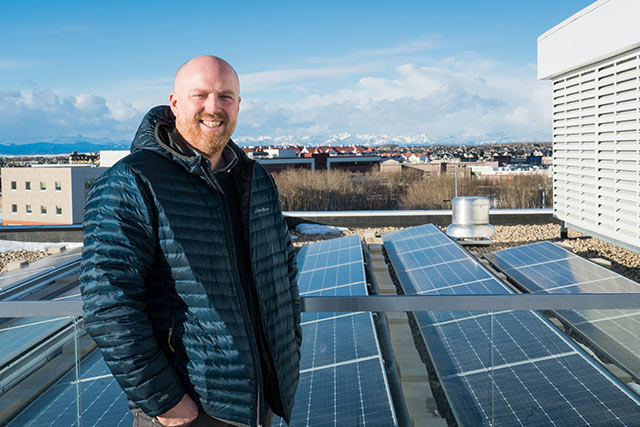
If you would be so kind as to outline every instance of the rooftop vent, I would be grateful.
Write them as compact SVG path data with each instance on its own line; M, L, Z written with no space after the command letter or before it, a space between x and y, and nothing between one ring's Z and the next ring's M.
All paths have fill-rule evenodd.
M452 202L452 224L448 226L446 234L459 240L463 244L490 244L492 240L488 239L495 234L493 226L489 224L489 199L485 197L455 197Z

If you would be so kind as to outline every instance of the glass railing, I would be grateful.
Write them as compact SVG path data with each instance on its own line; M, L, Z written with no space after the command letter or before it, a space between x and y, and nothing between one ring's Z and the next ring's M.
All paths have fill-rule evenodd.
M633 425L640 419L640 357L638 337L640 333L640 294L622 294L366 296L358 297L304 297L304 312L342 313L336 319L364 312L373 312L378 345L386 377L383 383L390 397L392 417L364 404L354 418L333 420L339 426L366 425L407 425L419 418L432 417L433 421L471 426L580 424ZM81 301L0 302L0 425L19 426L37 425L68 426L130 426L134 421L125 396L115 381L94 344L82 327ZM333 336L343 350L334 351L332 362L320 362L319 356L327 348L316 348L316 366L303 367L303 375L320 375L320 368L331 368L336 379L354 360L364 381L370 381L373 376L370 366L377 356L368 355L363 333L353 334L355 344L344 350L339 321ZM339 414L340 401L347 398L336 391L339 387L352 387L354 402L370 402L381 395L367 386L324 384L324 388L302 391L308 384L301 380L298 393L308 392L306 399L330 399L327 411ZM313 420L299 421L294 408L293 425L320 425ZM356 352L349 360L339 361L340 351ZM606 325L615 325L616 335L607 330Z

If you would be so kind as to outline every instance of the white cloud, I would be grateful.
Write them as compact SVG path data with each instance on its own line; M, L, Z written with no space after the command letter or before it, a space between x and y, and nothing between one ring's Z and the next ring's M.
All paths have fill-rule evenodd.
M366 75L350 86L320 95L314 94L303 97L293 105L283 106L268 104L256 99L245 101L237 132L238 136L276 135L311 136L333 135L345 132L351 133L384 134L404 136L426 134L436 141L465 143L470 142L517 140L550 140L551 92L548 83L536 81L535 66L513 67L489 59L462 57L457 59L447 58L420 66L411 62L396 66L391 76Z
M143 114L137 112L125 101L116 101L110 106L102 96L87 94L79 94L75 96L60 96L51 90L33 89L25 90L0 91L0 128L4 129L0 137L0 142L30 142L42 140L49 140L62 136L82 134L91 137L110 138L115 140L131 138Z
M111 115L116 121L123 122L130 122L135 119L140 117L140 112L133 107L131 103L126 101L120 100L116 100L112 102L107 102L107 106L109 110Z

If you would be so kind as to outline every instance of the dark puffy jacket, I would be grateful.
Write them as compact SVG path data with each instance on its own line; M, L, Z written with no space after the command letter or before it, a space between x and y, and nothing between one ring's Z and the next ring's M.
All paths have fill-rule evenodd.
M84 304L84 327L96 341L110 370L126 394L132 407L138 407L151 416L162 414L177 404L186 391L210 416L247 425L256 425L265 403L257 391L262 386L257 346L238 274L229 210L222 201L223 195L206 159L189 151L176 151L161 137L163 122L173 127L174 119L169 107L155 107L145 117L133 141L131 154L115 165L96 181L90 192L85 211L82 271L80 278ZM295 255L280 208L276 189L270 174L231 143L243 172L241 208L248 232L251 265L241 267L249 268L255 281L262 321L276 371L285 420L289 421L299 374L300 310Z

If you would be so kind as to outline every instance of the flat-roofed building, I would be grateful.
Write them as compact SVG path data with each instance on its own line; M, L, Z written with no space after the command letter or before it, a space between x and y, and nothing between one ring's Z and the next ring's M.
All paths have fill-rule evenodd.
M302 169L315 170L315 162L314 158L288 157L284 157L264 158L258 157L254 159L261 164L270 172L278 172L287 169Z
M89 188L95 181L107 168L87 166L33 166L35 167L1 168L2 183L3 225L79 224L83 221L85 203Z
M352 172L367 172L374 169L379 169L381 160L380 156L346 155L340 155L338 156L328 156L326 162L326 169L329 170L337 170L335 169L346 170Z
M636 0L599 0L538 37L538 78L553 80L553 145L554 215L573 228L640 252L640 26L637 21L640 14L640 2Z
M103 150L99 152L99 167L111 167L120 160L130 154L130 150Z

